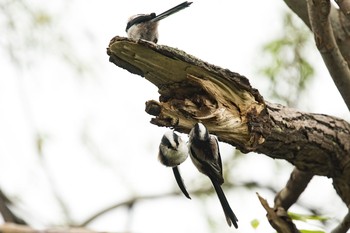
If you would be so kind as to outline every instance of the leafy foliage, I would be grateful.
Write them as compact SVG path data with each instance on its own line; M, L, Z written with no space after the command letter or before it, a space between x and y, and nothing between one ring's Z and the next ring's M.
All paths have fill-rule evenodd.
M313 215L307 215L301 214L290 212L288 212L288 214L293 220L297 220L305 222L310 221L308 220L324 221L329 219L328 217Z
M329 219L328 217L316 215L309 215L301 214L290 212L288 212L288 215L294 220L305 222L312 221L318 221L323 222ZM302 229L304 230L300 230L300 232L305 233L325 233L325 231L316 230L312 230Z
M2 36L0 43L0 53L2 49L4 53L16 67L22 69L31 68L42 64L45 59L49 58L56 59L60 59L66 64L70 66L79 74L90 72L88 64L78 55L78 51L72 46L71 42L72 38L64 32L66 27L63 24L64 18L62 14L67 12L66 6L62 2L58 10L52 11L43 5L31 4L24 0L6 0L0 2L0 32Z
M300 230L301 233L325 233L325 231L313 230Z
M293 106L297 105L299 97L306 89L307 84L312 78L314 74L314 69L307 59L306 55L307 51L307 43L310 42L311 36L309 29L295 18L291 13L285 13L283 24L284 30L282 36L264 45L263 52L268 58L262 60L268 61L259 69L259 73L270 80L269 85L270 97L276 100L282 101L285 105Z

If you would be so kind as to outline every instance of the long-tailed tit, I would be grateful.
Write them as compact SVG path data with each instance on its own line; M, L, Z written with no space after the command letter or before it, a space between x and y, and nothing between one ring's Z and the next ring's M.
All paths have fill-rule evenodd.
M189 137L189 150L191 159L199 171L209 177L214 187L223 209L228 225L231 226L231 222L238 229L237 219L230 206L221 187L224 182L224 179L222 173L222 165L217 138L213 135L210 135L206 127L201 123L196 123L190 132Z
M130 17L127 24L126 30L128 37L137 40L142 39L156 43L157 43L158 39L158 22L163 19L187 7L193 3L186 1L158 15L154 13L148 14L141 14L135 15Z
M160 162L164 165L168 167L172 167L173 172L176 180L179 187L183 193L187 198L191 199L186 189L179 171L178 166L187 159L188 155L188 148L186 144L179 135L178 135L173 131L167 131L163 136L160 143L159 148L159 152L158 157Z

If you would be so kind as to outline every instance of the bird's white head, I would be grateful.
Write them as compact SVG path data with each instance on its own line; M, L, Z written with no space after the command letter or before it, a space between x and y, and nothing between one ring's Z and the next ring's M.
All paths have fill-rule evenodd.
M173 131L168 131L163 135L159 148L159 159L162 164L173 167L178 165L185 161L188 156L188 150L186 144L181 137Z
M193 129L193 134L194 134L193 136L198 139L201 140L207 140L209 137L209 133L207 129L204 125L205 124L200 123L196 123Z
M181 141L181 138L173 131L169 130L163 135L161 144L168 146L166 147L176 150L178 147Z
M128 37L132 39L137 40L141 39L157 43L158 39L158 22L163 19L181 10L186 8L192 4L192 2L188 2L186 1L158 15L154 13L148 14L140 14L132 16L128 19L128 24L127 22L126 30Z

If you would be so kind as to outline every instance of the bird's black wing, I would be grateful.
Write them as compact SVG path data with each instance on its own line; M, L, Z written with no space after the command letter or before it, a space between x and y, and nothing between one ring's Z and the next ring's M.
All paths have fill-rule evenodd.
M212 153L219 169L218 169L220 173L221 177L222 175L222 162L220 152L218 141L216 137L212 135L210 135L210 142L211 146L210 147L212 151L211 153Z
M212 179L216 179L217 183L221 184L225 181L224 180L222 176L222 169L221 160L222 159L218 160L218 157L217 152L219 148L214 145L214 149L212 146L211 148L210 142L207 141L203 143L195 143L192 145L196 144L198 146L191 146L190 149L191 157L199 171L210 177Z

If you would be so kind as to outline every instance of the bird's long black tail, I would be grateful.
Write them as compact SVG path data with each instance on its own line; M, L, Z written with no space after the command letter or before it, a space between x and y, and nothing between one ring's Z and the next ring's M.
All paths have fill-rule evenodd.
M238 228L238 223L237 225L238 220L236 216L232 210L229 204L221 187L215 180L211 179L212 182L218 197L222 206L228 225L231 226L231 221L235 228Z
M174 175L177 183L180 189L183 193L188 199L191 199L190 195L188 193L184 184L178 168L177 166L176 166L172 168L173 170Z
M158 15L154 18L151 21L155 22L163 19L183 9L184 9L192 4L192 2L186 2L188 1L184 2L164 12Z

